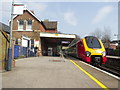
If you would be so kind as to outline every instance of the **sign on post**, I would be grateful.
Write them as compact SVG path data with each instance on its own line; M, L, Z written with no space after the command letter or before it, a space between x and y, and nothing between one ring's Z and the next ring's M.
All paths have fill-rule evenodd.
M13 4L13 14L15 15L19 15L23 14L24 6L24 4Z

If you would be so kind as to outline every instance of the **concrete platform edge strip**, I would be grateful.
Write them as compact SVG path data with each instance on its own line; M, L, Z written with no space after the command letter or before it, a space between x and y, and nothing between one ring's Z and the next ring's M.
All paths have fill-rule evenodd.
M72 60L70 58L70 61L82 71L87 75L95 82L101 87L106 90L110 90L108 88L99 81L86 71L83 69Z
M120 80L120 77L114 75L108 72L102 70L98 68L86 63L81 61L78 62L80 62L91 67L104 73L117 79Z

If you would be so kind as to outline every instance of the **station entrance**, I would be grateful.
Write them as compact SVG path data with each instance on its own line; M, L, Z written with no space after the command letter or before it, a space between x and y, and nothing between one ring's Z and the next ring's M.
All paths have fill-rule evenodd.
M40 33L41 43L42 55L45 56L59 56L62 51L62 49L67 47L76 37L76 35L72 34L63 34L49 33Z

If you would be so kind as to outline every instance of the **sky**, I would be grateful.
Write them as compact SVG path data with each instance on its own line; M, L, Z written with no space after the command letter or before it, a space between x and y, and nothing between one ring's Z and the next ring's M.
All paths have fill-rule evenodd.
M84 3L83 0L77 1L78 0L71 1L73 0L61 0L57 1L51 0L44 0L44 2L40 0L14 0L16 4L17 3L22 3L26 5L26 6L29 10L33 10L36 16L41 20L48 19L51 21L58 21L58 31L68 34L76 34L81 37L81 38L91 34L93 32L97 29L102 30L100 31L105 32L105 28L107 28L111 34L111 39L113 40L117 39L117 36L116 37L115 34L117 35L118 34L118 1L116 0L84 0ZM1 19L0 17L0 22L7 24L10 19L11 7L11 0L3 0L1 1L0 2L0 13L2 17Z

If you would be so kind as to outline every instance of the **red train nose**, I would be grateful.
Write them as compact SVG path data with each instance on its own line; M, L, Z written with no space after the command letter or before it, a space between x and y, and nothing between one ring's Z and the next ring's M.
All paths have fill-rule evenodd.
M91 61L90 57L86 57L86 62L90 63Z
M105 64L107 60L106 55L105 57L104 55L102 64Z

